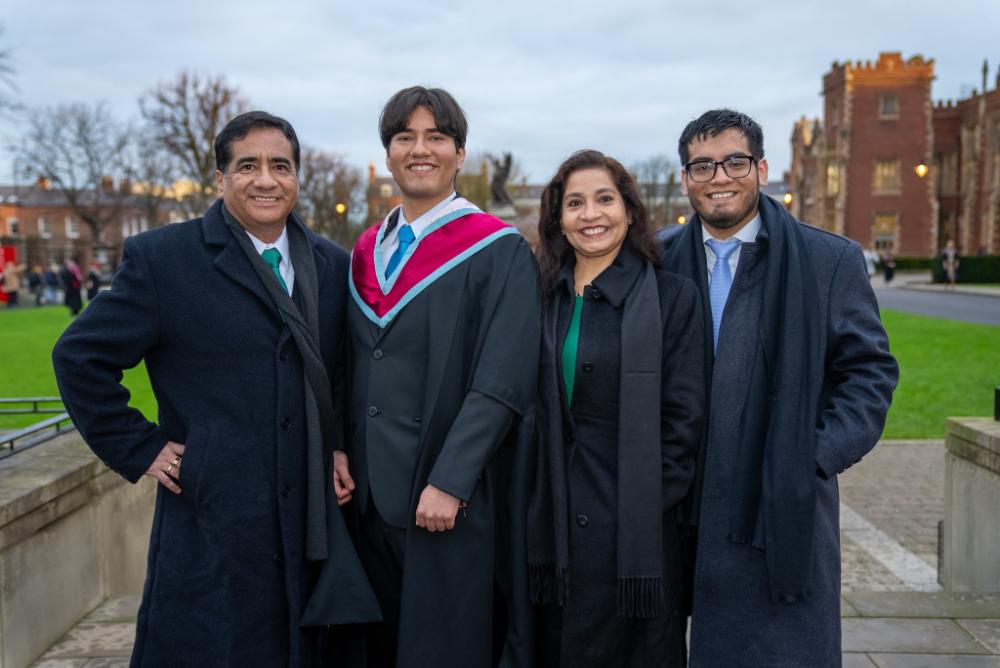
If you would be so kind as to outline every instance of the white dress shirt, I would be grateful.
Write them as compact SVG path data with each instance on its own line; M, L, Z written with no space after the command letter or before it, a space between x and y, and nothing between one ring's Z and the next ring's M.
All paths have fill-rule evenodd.
M455 197L456 193L454 191L443 200L412 222L406 220L402 207L399 208L399 214L397 224L384 236L380 245L384 266L388 265L389 261L399 244L399 230L404 224L409 224L414 234L415 239L419 238L424 230L432 223L440 217L441 213L445 208Z
M280 236L272 243L264 243L248 232L247 233L257 252L261 254L266 250L270 248L274 248L278 250L281 256L281 260L278 269L286 285L289 296L291 296L294 285L294 279L295 275L290 256L287 228L283 228Z
M754 218L729 239L737 239L742 243L753 243L756 239L761 227L759 212ZM703 224L702 231L708 274L708 282L711 284L712 271L716 261L716 256L707 243L707 241L714 238ZM729 256L728 260L730 267L730 273L731 277L735 278L739 259L741 254L738 250ZM728 241L728 239L715 239L718 241Z

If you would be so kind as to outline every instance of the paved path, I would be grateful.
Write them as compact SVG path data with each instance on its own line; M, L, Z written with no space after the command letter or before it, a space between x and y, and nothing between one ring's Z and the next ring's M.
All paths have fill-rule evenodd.
M909 288L884 288L875 290L880 308L898 310L916 314L975 323L1000 326L1000 298L990 295L971 294L954 292L933 291Z
M1000 595L953 595L940 592L937 582L937 527L944 514L944 446L942 441L885 441L859 463L841 475L843 596L842 600L844 668L950 667L963 668L1000 668ZM109 668L128 665L138 597L111 598L86 618L41 658L32 668Z

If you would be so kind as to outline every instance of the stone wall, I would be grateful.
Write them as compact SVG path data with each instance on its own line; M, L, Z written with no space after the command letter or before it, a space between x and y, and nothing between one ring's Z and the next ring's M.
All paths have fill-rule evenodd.
M149 478L133 486L105 467L74 432L0 461L0 668L24 668L110 595L140 594L145 574L145 559L152 518L155 482Z

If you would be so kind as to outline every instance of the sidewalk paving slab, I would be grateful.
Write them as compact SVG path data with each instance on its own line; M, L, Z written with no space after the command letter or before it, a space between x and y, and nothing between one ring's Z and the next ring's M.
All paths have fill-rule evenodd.
M957 619L956 622L975 638L979 643L986 647L995 654L1000 655L1000 619Z
M964 594L905 592L844 592L842 596L862 617L923 618L996 619L1000 618L1000 594Z
M989 650L975 641L969 633L950 619L898 619L876 618L855 618L842 620L843 639L841 648L846 652L883 653L973 654L990 654Z
M946 655L906 654L875 654L870 657L878 668L1000 668L1000 657L992 656Z
M865 654L861 653L844 653L842 668L875 668L876 664Z

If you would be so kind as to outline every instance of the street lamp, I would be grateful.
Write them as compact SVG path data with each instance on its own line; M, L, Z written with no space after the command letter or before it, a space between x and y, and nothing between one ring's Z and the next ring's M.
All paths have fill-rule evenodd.
M793 196L791 192L786 192L783 197L783 201L786 206L786 207L790 206L793 200Z
M920 163L915 167L915 171L918 177L923 178L928 174L929 170L928 166L924 163Z
M342 203L337 203L335 207L336 212L339 216L343 216L346 211L346 207L347 208L345 204L341 202Z
M682 225L686 223L686 216L682 215L679 215L677 219L677 223Z

